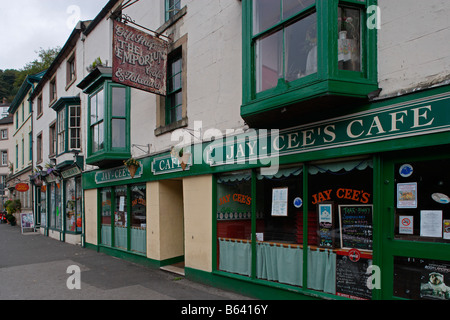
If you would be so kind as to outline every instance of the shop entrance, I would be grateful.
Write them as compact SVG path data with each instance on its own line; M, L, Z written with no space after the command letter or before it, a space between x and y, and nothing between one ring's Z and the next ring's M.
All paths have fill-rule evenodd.
M450 165L450 152L443 149L436 149L432 148L400 155L394 155L385 161L383 168L384 187L382 203L383 225L382 263L381 268L382 276L381 291L384 299L393 299L397 298L419 300L450 300L450 173L448 169Z
M185 252L184 233L184 212L183 189L183 181L179 179L178 179L160 181L159 199L160 203L160 229L161 260L164 265L161 269L179 274L184 275L184 256Z

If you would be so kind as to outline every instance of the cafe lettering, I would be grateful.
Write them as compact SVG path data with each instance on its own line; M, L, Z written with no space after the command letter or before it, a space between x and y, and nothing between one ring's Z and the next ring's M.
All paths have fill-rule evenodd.
M273 129L269 134L267 130L251 130L241 136L223 139L211 143L208 149L208 162L213 166L249 161L261 160L266 158L345 146L375 142L450 130L450 116L447 110L449 103L449 97L442 98L440 97L426 103L413 103L409 105L397 105L365 111L347 116L303 126L282 130L275 134Z

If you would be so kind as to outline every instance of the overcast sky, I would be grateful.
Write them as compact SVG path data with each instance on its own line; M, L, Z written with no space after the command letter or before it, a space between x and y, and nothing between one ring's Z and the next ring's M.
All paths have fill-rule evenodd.
M29 62L33 61L38 58L37 52L41 48L46 49L64 45L76 24L80 20L90 20L96 17L103 7L107 4L108 0L0 0L0 70L11 69L21 69Z

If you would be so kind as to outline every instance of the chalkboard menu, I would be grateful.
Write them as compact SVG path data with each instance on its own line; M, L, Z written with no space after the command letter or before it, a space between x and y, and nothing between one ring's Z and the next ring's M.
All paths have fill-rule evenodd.
M341 248L353 248L365 250L372 250L373 246L373 206L371 205L339 205L340 232L341 240Z
M366 273L368 268L372 263L372 260L368 259L360 258L357 262L353 262L347 255L342 255L338 254L336 264L336 295L353 299L362 299L366 300L372 298L372 292L367 285L367 281L370 275Z

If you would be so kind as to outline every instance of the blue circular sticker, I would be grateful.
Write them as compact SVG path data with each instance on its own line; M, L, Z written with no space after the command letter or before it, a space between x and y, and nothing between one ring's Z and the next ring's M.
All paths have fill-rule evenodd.
M300 208L302 206L302 202L303 203L301 198L300 197L296 197L294 200L294 205L296 208Z
M410 177L412 175L413 171L413 167L409 164L405 164L400 167L399 172L402 177Z

